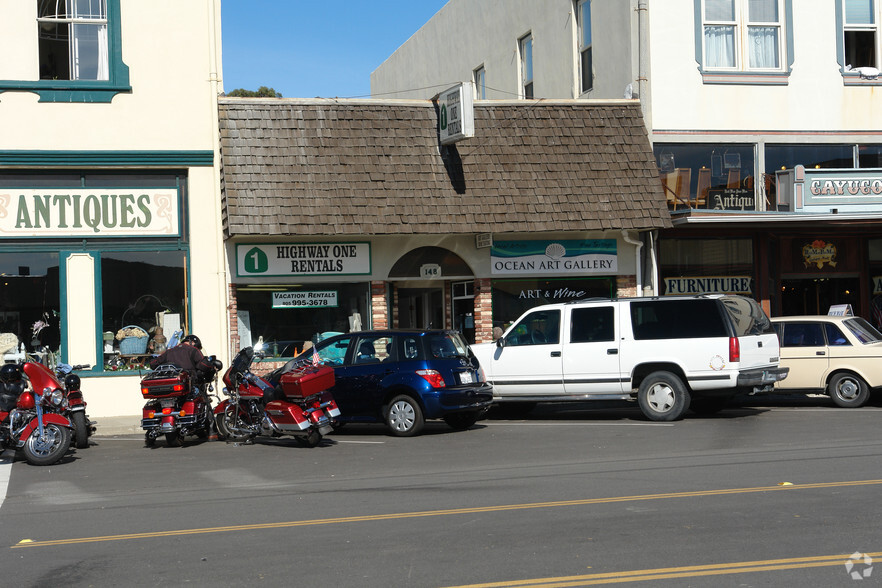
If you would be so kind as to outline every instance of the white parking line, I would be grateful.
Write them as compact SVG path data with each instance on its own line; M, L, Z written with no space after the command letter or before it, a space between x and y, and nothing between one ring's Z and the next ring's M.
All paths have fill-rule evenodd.
M342 440L338 438L333 438L334 442L342 444L344 443L355 444L385 444L385 441L362 441L346 440Z
M669 427L676 425L673 423L642 423L636 422L620 423L598 422L564 422L548 421L540 422L528 421L496 422L490 422L482 421L481 425L492 426L552 426L556 427L565 426L639 426L662 427Z
M13 450L6 450L0 454L0 506L1 508L7 494L8 485L11 473L11 469L15 454Z

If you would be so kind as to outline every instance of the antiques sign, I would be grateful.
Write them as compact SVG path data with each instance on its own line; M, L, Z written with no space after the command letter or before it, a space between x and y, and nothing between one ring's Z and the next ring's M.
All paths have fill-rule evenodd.
M340 243L262 244L236 244L237 275L241 277L365 275L371 272L370 243Z
M177 189L159 188L102 188L0 188L0 237L36 237L47 238L70 237L171 236L180 235L179 197Z
M611 274L617 272L617 243L615 239L597 239L593 240L527 241L494 241L491 251L491 273L496 275L507 274Z
M708 197L707 208L717 210L737 210L742 211L749 210L751 211L756 210L755 195L753 190L741 188L734 188L730 189L712 189L708 191Z

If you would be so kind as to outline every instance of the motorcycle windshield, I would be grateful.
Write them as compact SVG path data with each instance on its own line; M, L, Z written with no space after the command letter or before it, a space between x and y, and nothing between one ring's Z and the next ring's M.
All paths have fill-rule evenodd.
M52 371L43 364L29 361L23 364L23 370L30 381L33 389L41 393L45 388L56 389L61 388L60 384L56 380Z
M253 347L246 347L240 351L231 364L230 369L231 372L243 373L248 371L253 360Z

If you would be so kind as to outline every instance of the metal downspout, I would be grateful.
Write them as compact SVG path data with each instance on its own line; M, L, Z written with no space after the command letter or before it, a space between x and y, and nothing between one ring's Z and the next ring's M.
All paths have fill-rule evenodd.
M637 296L643 296L643 284L642 273L643 275L641 260L641 250L643 246L643 242L640 239L632 240L627 230L623 230L622 233L624 241L635 246L636 246L636 260L635 271Z

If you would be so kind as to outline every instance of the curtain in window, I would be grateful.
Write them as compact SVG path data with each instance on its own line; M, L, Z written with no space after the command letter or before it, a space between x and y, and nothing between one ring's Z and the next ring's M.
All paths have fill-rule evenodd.
M749 37L749 62L750 68L765 69L776 69L779 67L778 52L778 27L749 27L748 31Z
M735 67L735 40L734 27L730 26L706 26L704 30L705 40L705 66L710 68L719 67Z
M845 20L847 24L874 24L873 9L873 0L845 0Z

